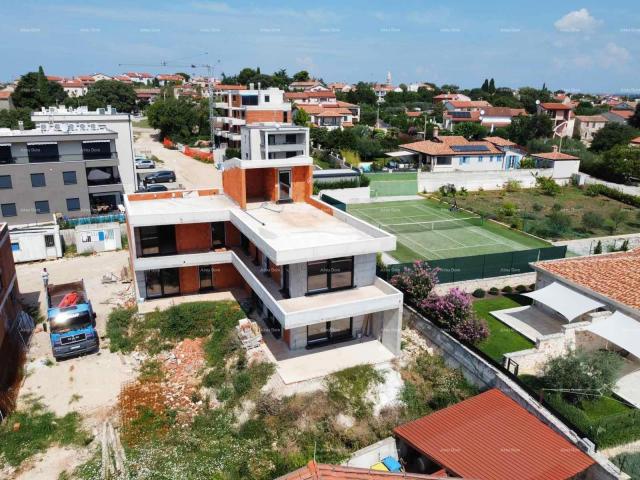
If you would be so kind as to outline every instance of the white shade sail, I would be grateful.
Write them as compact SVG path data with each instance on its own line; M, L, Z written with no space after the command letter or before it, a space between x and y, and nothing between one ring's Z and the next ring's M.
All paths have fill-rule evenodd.
M619 347L627 351L636 357L640 357L640 322L617 311L610 316L602 319L594 323L587 328L590 332L594 333Z
M604 306L605 305L575 291L557 282L554 282L549 285L533 292L522 294L556 311L570 322L583 314Z

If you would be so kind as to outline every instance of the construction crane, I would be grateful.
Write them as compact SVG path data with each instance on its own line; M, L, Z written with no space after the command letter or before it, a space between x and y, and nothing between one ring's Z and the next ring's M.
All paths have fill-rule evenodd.
M213 65L209 64L175 64L174 61L179 61L180 59L172 61L162 61L158 64L119 63L118 66L132 66L158 68L195 69L205 69L207 73L207 91L209 99L209 109L210 137L212 158L215 143L214 120L215 115L214 100L214 76L215 68L219 65L220 61L219 58ZM205 53L196 56L204 56L209 54L206 51Z

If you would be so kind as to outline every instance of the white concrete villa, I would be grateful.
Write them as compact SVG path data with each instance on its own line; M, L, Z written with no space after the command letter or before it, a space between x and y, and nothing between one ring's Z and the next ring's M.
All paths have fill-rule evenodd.
M505 362L518 367L518 373L538 374L542 366L551 358L565 354L574 349L592 350L605 349L615 351L624 358L624 367L614 389L615 393L628 402L640 408L640 250L584 257L539 262L532 265L537 273L536 288L534 292L524 294L533 300L532 305L491 312L495 317L537 344L532 349L505 354Z

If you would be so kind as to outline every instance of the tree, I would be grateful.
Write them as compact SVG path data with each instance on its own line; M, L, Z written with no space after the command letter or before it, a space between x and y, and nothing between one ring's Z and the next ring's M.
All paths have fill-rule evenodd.
M531 87L524 87L520 88L519 93L519 98L524 107L528 113L533 114L537 113L537 106L536 101L539 100L542 102L546 102L551 101L551 94L547 91L545 86L543 84L543 89L539 90Z
M460 122L454 126L453 131L454 135L458 135L463 136L468 140L477 140L485 137L488 133L487 128L478 123L470 122Z
M308 71L304 70L298 72L293 75L293 81L296 82L310 81L310 76Z
M602 156L602 160L598 165L600 170L595 174L602 175L608 179L621 183L629 183L632 179L640 177L640 149L636 147L630 147L626 145L618 145L605 152Z
M310 116L305 110L301 109L297 109L295 113L294 120L294 124L297 125L302 126L306 126L309 124L310 120Z
M610 218L605 221L605 227L609 229L612 234L616 232L621 224L626 222L629 218L629 214L627 210L620 208L615 211L611 214Z
M462 342L475 345L489 336L489 330L488 325L485 320L472 316L462 320L454 326L452 327L451 332L456 338Z
M639 102L636 106L634 114L628 119L628 124L633 127L637 129L640 129L640 104Z
M485 79L481 87L481 90L485 92L489 92L489 80L487 79Z
M25 129L30 129L35 128L35 124L31 120L31 110L28 108L17 108L19 109L5 110L0 110L0 128L19 129L19 122L22 121Z
M346 97L348 102L360 105L360 104L364 104L375 105L377 102L377 96L371 87L371 86L363 82L358 82L355 89L353 89L347 93Z
M586 231L592 231L598 228L601 228L604 223L604 218L596 212L590 211L586 211L582 216L582 224Z
M632 139L640 134L639 131L628 125L613 122L609 122L601 129L595 133L590 149L595 152L603 152L612 148L617 145L628 145Z
M443 84L440 88L442 91L450 93L458 93L459 89L459 86L454 84Z
M49 81L46 77L43 69L40 66L38 72L29 72L21 77L12 96L12 100L16 108L27 108L34 110L44 107L54 106L63 102L67 95L61 85L55 82Z
M188 74L183 72L178 72L175 74L183 77L185 82L188 82L190 80L191 76L191 75Z
M89 87L86 95L82 97L78 97L78 102L89 107L89 109L94 110L100 108L106 108L109 104L118 111L130 113L135 110L137 97L133 86L114 80L99 80Z
M557 195L560 191L560 187L553 179L553 178L542 175L537 175L535 180L537 188L539 188L542 193L549 196L553 196Z
M575 350L564 356L556 357L547 362L543 368L543 383L546 388L572 390L564 393L564 397L575 403L581 400L593 399L593 395L608 395L616 381L617 375L623 363L622 357L615 353L601 350L590 352Z
M165 99L159 99L147 108L147 115L148 121L151 126L160 130L160 134L162 138L167 137L176 142L189 143L195 136L197 131L207 131L208 125L204 125L202 114L198 110L203 108L204 104L198 106L189 100L183 99L177 99L172 96Z
M553 132L553 122L547 115L533 115L531 116L520 116L513 118L511 124L506 128L507 138L520 145L525 146L531 140L537 138L546 138L551 136Z
M495 82L493 78L491 78L489 82L488 88L488 92L492 94L496 92Z

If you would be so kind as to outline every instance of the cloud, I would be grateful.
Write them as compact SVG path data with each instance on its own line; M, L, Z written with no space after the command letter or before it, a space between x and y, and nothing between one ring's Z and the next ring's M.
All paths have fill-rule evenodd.
M631 53L626 49L610 41L600 53L600 62L603 67L619 67L625 65L631 58Z
M594 30L599 25L603 22L596 20L589 12L586 8L582 8L582 9L570 12L555 22L554 25L557 30L563 32L586 32Z

